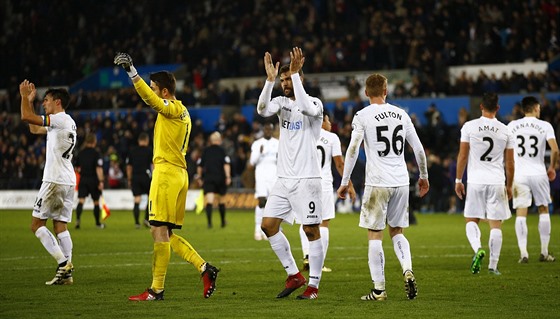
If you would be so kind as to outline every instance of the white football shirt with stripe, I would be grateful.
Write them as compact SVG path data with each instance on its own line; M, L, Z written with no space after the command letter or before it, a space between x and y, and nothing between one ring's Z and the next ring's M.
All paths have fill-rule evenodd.
M259 98L257 109L259 115L265 117L277 115L279 119L280 134L279 141L278 163L277 170L278 177L295 179L308 178L320 178L320 171L318 163L316 148L316 144L319 137L322 124L323 110L323 104L318 98L312 97L306 94L301 83L300 76L296 74L291 76L296 99L296 101L284 96L279 96L270 100L274 82L266 81L262 92ZM313 115L304 115L301 110L309 110ZM297 96L305 96L306 101L298 101Z
M547 122L534 117L525 117L508 123L508 128L513 135L515 142L515 176L529 176L546 175L547 171L544 160L547 142L550 139L555 139L555 135L554 130L551 124Z
M505 185L504 155L505 149L514 149L514 140L506 125L494 118L480 117L480 118L469 121L464 124L461 130L461 136L460 141L469 143L469 153L467 167L467 182L475 184L496 185Z
M250 164L255 167L255 177L259 180L275 180L277 175L277 163L279 143L278 139L272 137L268 140L263 137L253 142L251 147ZM263 147L263 151L261 154L261 147Z
M405 142L409 143L413 150L417 161L422 173L422 178L427 178L426 162L424 150L410 117L404 110L389 103L383 104L371 104L356 113L352 122L353 132L346 158L344 174L342 185L346 185L353 166L346 163L355 164L355 158L352 163L352 157L357 158L357 155L351 156L351 154L358 154L356 149L361 144L360 135L365 143L366 161L366 174L365 185L381 187L396 187L409 185L409 176L404 156Z
M72 163L73 151L76 144L76 125L71 116L64 112L43 116L43 121L47 131L46 156L46 162L43 175L43 182L49 182L64 185L76 185L76 177Z
M332 160L334 156L342 156L341 147L341 143L339 137L335 134L331 132L321 129L319 141L318 139L317 143L317 149L318 159L321 170L321 174L322 184L323 190L333 190Z

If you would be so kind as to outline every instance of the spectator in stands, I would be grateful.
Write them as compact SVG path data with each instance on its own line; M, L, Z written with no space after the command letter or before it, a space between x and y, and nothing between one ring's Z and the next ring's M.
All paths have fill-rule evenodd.
M113 189L120 188L121 186L122 181L124 177L124 173L120 167L120 162L119 158L117 154L111 154L110 157L110 165L108 171L108 186Z

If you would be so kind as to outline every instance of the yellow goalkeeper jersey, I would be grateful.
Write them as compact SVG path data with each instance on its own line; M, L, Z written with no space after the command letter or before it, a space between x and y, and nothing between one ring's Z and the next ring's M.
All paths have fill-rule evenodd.
M186 169L186 161L185 157L188 145L191 128L191 119L187 108L178 100L172 100L162 99L156 95L143 79L134 83L135 88L142 99L153 109L158 112L157 119L155 123L153 142L153 164L169 163Z

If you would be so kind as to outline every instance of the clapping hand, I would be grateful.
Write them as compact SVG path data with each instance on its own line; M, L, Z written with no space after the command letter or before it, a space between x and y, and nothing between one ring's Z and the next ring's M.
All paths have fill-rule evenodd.
M31 105L34 102L36 94L36 90L35 85L27 80L24 80L20 85L20 94L22 98L27 98Z
M276 64L273 63L272 58L269 52L266 52L264 58L264 64L267 75L267 80L271 82L274 82L278 74L279 66L279 62L276 62Z
M302 68L305 61L305 58L302 52L301 48L295 46L290 54L291 61L290 62L290 70L291 74L294 74L299 72Z

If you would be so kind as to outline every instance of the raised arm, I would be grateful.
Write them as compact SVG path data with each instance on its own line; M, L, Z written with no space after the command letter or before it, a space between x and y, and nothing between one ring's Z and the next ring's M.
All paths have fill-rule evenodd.
M267 74L267 80L266 80L262 91L259 97L257 104L257 113L262 116L265 117L271 116L277 114L280 108L278 104L271 103L271 97L276 78L278 74L279 66L279 62L273 63L272 58L269 52L266 52L264 56L264 62L265 70Z
M126 53L118 53L114 59L114 64L118 65L124 68L131 80L137 92L147 105L159 113L167 117L174 118L185 116L186 111L184 106L173 98L169 99L164 99L157 95L152 89L139 75L133 64L131 56Z
M295 47L290 54L291 59L290 66L291 77L294 91L295 98L301 111L305 115L315 117L322 116L323 112L323 106L321 101L317 99L310 99L303 86L299 72L302 68L305 61L301 48Z
M35 85L27 80L25 80L20 84L21 106L21 118L23 122L29 123L30 127L30 132L34 134L46 134L48 130L44 126L44 117L37 115L34 111L32 105L35 99L36 95L36 90Z

